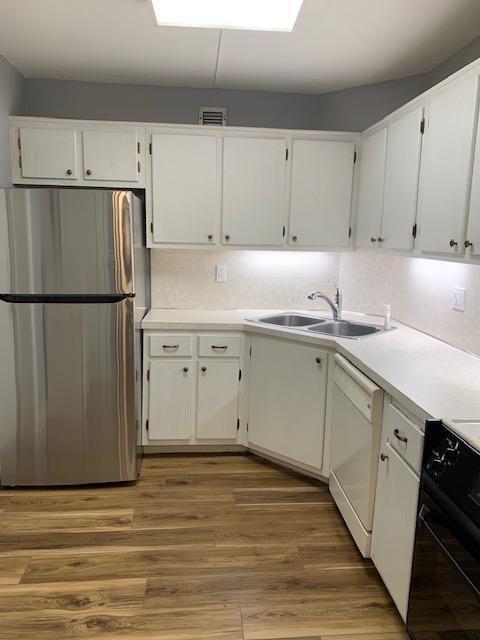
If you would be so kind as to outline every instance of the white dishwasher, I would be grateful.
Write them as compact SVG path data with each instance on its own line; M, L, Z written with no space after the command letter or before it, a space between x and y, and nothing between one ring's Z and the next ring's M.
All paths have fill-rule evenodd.
M335 354L335 363L331 429L331 469L329 485L330 491L359 549L364 557L370 557L370 548L379 452L381 435L384 391L363 374L341 355Z

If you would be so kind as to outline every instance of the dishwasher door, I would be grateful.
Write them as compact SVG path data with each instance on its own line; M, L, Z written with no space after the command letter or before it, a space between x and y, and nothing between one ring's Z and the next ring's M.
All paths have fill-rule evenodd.
M335 368L332 411L331 466L330 491L363 555L369 555L370 540L372 527L379 450L380 444L384 391L341 356L337 354L335 358Z

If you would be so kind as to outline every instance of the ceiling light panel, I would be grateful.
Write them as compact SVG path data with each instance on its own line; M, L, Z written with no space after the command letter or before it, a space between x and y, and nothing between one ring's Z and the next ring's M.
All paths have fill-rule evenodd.
M151 0L157 23L161 26L192 27L223 29L262 30L269 31L292 31L301 7L303 0Z

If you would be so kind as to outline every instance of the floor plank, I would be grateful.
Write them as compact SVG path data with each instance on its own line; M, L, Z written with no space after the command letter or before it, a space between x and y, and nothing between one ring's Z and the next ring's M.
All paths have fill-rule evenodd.
M30 557L15 557L13 558L0 558L0 585L13 585L18 584L24 573L27 566L30 561Z
M42 531L46 532L55 531L107 531L130 528L132 522L134 509L122 510L91 511L70 511L50 513L36 512L9 512L5 511L2 515L1 529L3 533L22 531Z
M217 640L243 640L240 611L238 606L200 608L198 609L172 609L155 612L143 611L137 614L130 614L124 611L69 614L47 611L32 616L24 614L3 614L0 620L0 637L10 640L73 640L83 639L98 640L105 637L111 640L124 640L128 638L132 640L203 640L209 638Z
M35 611L70 611L79 612L91 610L127 610L142 611L144 603L146 588L146 578L137 579L96 581L79 583L75 582L53 583L34 585L16 585L12 587L4 586L0 587L0 613Z

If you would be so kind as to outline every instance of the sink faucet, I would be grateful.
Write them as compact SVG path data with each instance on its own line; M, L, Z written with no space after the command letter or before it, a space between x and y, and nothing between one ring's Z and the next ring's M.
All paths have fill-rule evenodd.
M321 292L313 292L307 296L309 300L319 299L323 299L330 307L332 311L333 319L337 321L341 320L342 312L342 305L343 297L341 292L338 286L336 287L335 302L333 302L330 297L325 294Z

